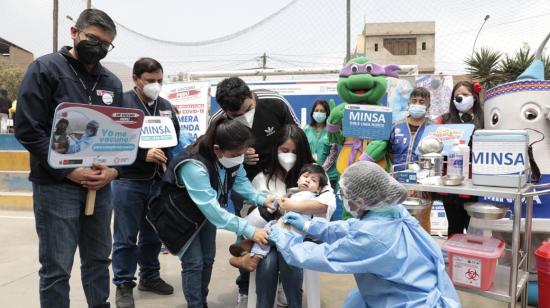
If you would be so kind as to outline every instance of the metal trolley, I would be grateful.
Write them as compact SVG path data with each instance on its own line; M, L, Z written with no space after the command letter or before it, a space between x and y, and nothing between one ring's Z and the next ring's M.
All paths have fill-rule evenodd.
M511 267L497 265L493 286L488 291L483 291L456 286L457 289L463 291L494 299L499 301L508 302L508 307L516 307L517 301L521 293L521 307L527 307L527 286L529 275L529 260L531 237L533 202L533 197L550 194L550 183L537 185L527 184L520 188L514 188L481 186L473 185L471 180L466 180L459 186L426 185L420 184L413 184L401 183L409 190L439 193L462 194L466 195L514 199L512 221L513 219L512 232L512 262ZM520 232L522 215L521 210L523 198L525 199L526 215L524 226L525 230L522 241Z

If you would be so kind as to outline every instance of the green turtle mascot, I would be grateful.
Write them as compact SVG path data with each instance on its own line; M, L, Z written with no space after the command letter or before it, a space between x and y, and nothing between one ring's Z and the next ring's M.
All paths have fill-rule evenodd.
M386 155L387 153L388 140L372 140L344 137L342 132L344 111L346 103L355 104L382 105L381 100L387 92L387 82L386 77L393 77L398 78L399 66L391 64L384 66L375 63L364 57L359 57L351 60L340 70L337 86L338 95L342 98L344 102L336 106L331 112L327 122L327 129L330 141L337 144L342 145L338 158L336 168L341 174L351 164L356 161L361 160L372 161L389 171L390 165Z

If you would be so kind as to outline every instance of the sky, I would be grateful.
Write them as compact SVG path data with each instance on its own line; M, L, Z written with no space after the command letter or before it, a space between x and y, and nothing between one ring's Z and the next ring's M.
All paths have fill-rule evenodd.
M346 0L237 0L233 1L215 0L188 1L166 0L149 1L137 0L92 0L92 5L107 12L118 24L118 35L114 43L116 47L107 57L106 61L122 63L129 66L140 56L150 56L159 59L168 73L255 68L260 65L260 56L266 53L268 67L280 68L315 67L340 67L345 54ZM477 39L476 48L487 46L510 54L526 43L535 49L550 30L550 1L516 0L453 1L443 0L396 0L390 1L352 0L351 26L353 51L356 38L366 22L436 21L436 73L460 74L464 72L464 59L471 54L475 37L486 14L491 15ZM52 51L52 0L1 0L0 37L31 51L38 56ZM85 6L85 0L60 0L59 45L72 44L68 33L72 22L64 17L70 15L75 19ZM231 39L193 47L193 42L213 40L239 32L244 29L250 30ZM279 14L271 16L285 7Z

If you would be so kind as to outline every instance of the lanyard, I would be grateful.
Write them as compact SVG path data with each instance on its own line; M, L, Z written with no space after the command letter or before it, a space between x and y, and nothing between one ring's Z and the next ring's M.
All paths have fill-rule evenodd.
M218 200L219 203L222 208L227 208L228 194L228 176L229 170L224 168L225 172L225 177L223 183L220 176L218 171L218 186L221 187L221 191L220 196Z
M79 80L83 88L87 94L88 95L89 103L90 104L92 104L92 101L91 96L97 85L100 78L100 76L99 74L95 82L90 90L89 91L85 83L82 79L78 74L74 68L70 63L63 55L59 53L60 56L66 61L68 65L71 69L75 75Z
M139 96L137 92L134 87L133 91L135 92L135 93L138 99L141 103L144 106L145 110L150 117L151 115L151 114L148 107ZM158 104L156 99L153 101L155 106L154 105L153 116L157 114Z

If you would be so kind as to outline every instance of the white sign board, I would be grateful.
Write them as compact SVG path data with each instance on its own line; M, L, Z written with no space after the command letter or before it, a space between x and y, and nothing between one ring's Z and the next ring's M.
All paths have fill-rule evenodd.
M136 159L141 129L144 117L143 112L137 109L113 107L71 103L63 103L58 106L55 112L48 156L48 163L53 169L88 167L96 163L112 166L132 164Z
M146 116L141 129L141 135L139 143L139 148L164 148L176 146L178 142L174 125L171 118L166 116Z
M363 139L382 140L388 140L390 136L392 127L392 109L388 107L369 105L347 104L344 111L343 126L343 135L346 137L351 137Z
M184 146L194 141L201 135L205 133L207 126L208 111L210 103L209 90L209 82L194 82L192 83L182 83L164 84L160 96L168 100L175 107L180 128L180 138Z

